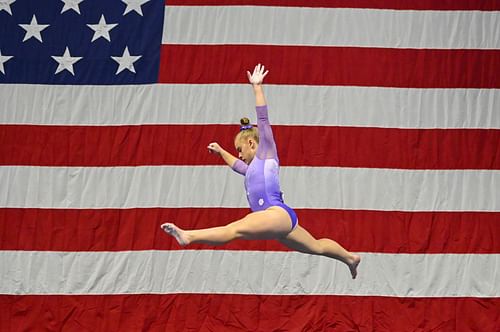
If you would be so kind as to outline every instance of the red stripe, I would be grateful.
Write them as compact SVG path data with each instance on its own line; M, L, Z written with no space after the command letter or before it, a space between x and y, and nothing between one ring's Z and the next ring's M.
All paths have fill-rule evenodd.
M69 251L111 251L134 250L173 250L182 249L158 227L164 222L171 221L186 229L204 228L224 225L230 222L244 217L249 211L245 209L213 208L194 208L172 209L163 208L135 209L72 210L58 209L30 209L4 208L0 211L0 250ZM485 236L485 234L500 234L500 212L415 212L297 209L299 223L317 238L328 237L336 240L348 249L357 252L408 253L500 253L500 238L496 236ZM285 247L276 241L248 241L240 240L218 247L199 245L191 245L189 249L257 250L286 251Z
M222 165L221 159L208 153L206 147L210 142L217 141L234 155L233 138L239 126L233 125L164 125L122 126L58 126L2 125L0 129L0 165L73 166L124 166L147 165ZM500 129L410 129L347 127L293 126L273 126L282 166L326 166L413 169L500 169ZM171 142L182 142L182 148L177 144Z
M408 0L404 1L398 0L357 0L355 1L349 0L258 0L165 0L166 6L220 6L235 5L244 6L248 5L259 6L275 6L298 7L316 7L339 8L361 8L384 9L413 10L488 10L492 11L496 10L500 10L500 2L493 0L442 0L438 1L432 0L424 0L414 1Z
M159 79L159 83L191 83L195 84L214 83L247 83L246 71L251 69L257 63L263 63L272 70L266 78L268 84L329 85L370 86L414 88L500 88L500 50L456 49L407 49L340 47L279 46L261 45L180 45L168 44L162 46Z
M401 332L410 331L497 331L500 324L499 298L404 298L365 296L295 296L186 294L152 295L140 294L136 295L77 295L18 296L0 295L0 325L2 331L36 331L40 330L63 331L205 331L395 331Z

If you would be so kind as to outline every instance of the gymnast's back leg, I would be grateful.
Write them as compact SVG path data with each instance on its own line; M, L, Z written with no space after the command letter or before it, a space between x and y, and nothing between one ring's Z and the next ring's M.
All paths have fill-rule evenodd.
M305 229L299 225L297 225L294 230L285 236L279 239L280 242L289 248L304 253L325 256L339 260L348 265L353 279L356 278L357 272L357 267L361 260L359 255L349 252L336 242L328 238L316 239Z

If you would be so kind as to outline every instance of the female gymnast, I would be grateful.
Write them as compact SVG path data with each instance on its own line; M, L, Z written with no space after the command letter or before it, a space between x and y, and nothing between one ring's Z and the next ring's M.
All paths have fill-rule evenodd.
M228 152L214 142L208 145L209 152L217 154L236 172L245 176L245 185L248 201L252 212L243 218L225 226L193 230L184 230L172 223L164 223L161 227L165 232L174 237L182 247L193 243L203 243L213 245L220 245L236 239L276 239L289 248L304 253L329 257L339 260L348 266L353 279L357 276L357 267L361 260L360 256L349 252L336 242L328 238L315 239L311 234L298 224L297 216L291 208L284 204L279 183L279 163L277 151L268 117L267 106L262 87L263 79L269 73L258 63L252 74L247 71L247 75L255 93L257 118L257 129L250 124L247 118L242 119L242 125L234 141L235 147L238 152L239 159Z

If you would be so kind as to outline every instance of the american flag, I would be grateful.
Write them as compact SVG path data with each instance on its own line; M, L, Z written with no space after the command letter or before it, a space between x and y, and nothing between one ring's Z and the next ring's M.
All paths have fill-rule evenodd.
M500 329L500 5L499 1L231 0L0 0L0 331L64 330L95 331L496 331ZM230 151L239 118L254 115L254 99L245 74L259 62L269 68L265 89L281 164L281 181L286 203L296 209L300 224L318 238L331 237L350 250L363 253L358 278L352 282L347 268L334 260L291 252L275 241L236 241L221 247L195 245L182 249L158 227L169 220L184 228L205 228L229 223L248 213L242 179L205 150L208 143L216 141Z

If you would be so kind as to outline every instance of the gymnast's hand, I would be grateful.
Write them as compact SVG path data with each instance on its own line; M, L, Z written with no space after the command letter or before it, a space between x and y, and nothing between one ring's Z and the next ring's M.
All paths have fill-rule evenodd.
M212 143L211 143L207 146L209 153L213 153L221 155L220 154L222 149L218 143L214 142Z
M260 64L259 64L257 65L256 65L252 74L248 71L247 72L247 76L249 80L249 82L253 85L258 85L262 84L264 78L268 73L270 71L265 71L264 66Z

